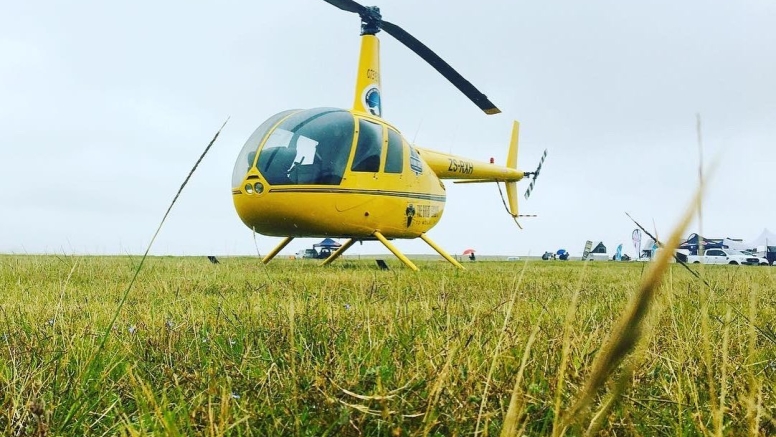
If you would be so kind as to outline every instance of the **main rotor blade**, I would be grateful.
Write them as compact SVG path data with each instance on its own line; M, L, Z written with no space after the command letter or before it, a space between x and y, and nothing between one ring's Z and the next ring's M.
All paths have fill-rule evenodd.
M380 27L417 54L427 62L446 78L474 103L487 114L496 114L501 112L485 95L478 90L447 63L430 49L410 34L398 26L387 21L383 20ZM349 2L352 0L324 0L339 7L336 3L341 2Z
M359 15L363 13L366 9L365 7L352 0L323 0L328 3L343 10L359 14Z

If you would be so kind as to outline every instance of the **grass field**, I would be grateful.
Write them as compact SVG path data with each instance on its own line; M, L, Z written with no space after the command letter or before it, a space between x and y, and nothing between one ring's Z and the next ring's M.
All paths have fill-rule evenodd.
M217 266L202 258L151 257L147 261L112 327L108 329L140 257L0 256L0 435L333 435L585 435L776 435L776 268L708 266L701 272L709 287L676 264L665 273L632 352L618 354L610 373L596 370L596 358L607 338L621 334L617 322L645 274L646 263L516 262L467 262L463 273L443 262L420 261L418 274L389 259L390 271L378 271L373 261L343 260L323 269L314 262L279 259L264 267L252 258L223 258Z

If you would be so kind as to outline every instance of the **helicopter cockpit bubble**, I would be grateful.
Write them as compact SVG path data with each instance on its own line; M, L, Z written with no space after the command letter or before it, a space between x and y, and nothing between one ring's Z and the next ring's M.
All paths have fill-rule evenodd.
M262 140L270 129L275 126L278 122L286 117L290 114L299 110L297 109L284 111L274 115L262 123L252 134L245 143L238 156L234 168L232 178L232 188L241 186L242 182L250 168L254 166L258 148Z
M308 184L327 185L339 185L344 174L352 145L355 126L355 120L352 114L346 110L330 108L316 108L295 113L286 118L270 131L259 151L256 167L270 185L304 185Z

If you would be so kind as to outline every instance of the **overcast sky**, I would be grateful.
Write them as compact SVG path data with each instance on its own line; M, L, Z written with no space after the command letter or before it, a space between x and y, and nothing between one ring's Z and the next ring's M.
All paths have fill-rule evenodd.
M525 255L563 248L578 256L587 240L603 240L612 253L619 242L632 255L631 224L626 212L666 236L687 204L698 181L696 114L701 114L704 159L721 161L703 204L703 231L710 237L756 238L764 227L776 229L776 3L768 0L626 2L611 0L530 2L507 0L481 2L381 0L382 16L413 34L451 64L504 111L488 117L416 55L382 32L383 116L419 145L482 160L505 161L512 119L521 121L520 168L533 171L544 148L550 152L530 201L521 198L528 182L520 182L520 212L540 215L523 221L522 232L505 212L495 185L447 185L447 204L442 220L428 235L453 254L472 247L482 254ZM140 0L132 2L76 1L5 2L0 26L0 253L142 254L173 195L206 144L228 116L232 118L180 197L151 252L155 254L218 255L256 254L253 237L234 211L230 189L231 170L242 144L262 121L283 109L351 105L359 42L359 18L318 0L197 2ZM406 254L433 252L420 240L396 243ZM386 253L378 242L354 246L349 253ZM265 254L280 239L258 236L258 249ZM290 254L316 241L302 238L282 252Z

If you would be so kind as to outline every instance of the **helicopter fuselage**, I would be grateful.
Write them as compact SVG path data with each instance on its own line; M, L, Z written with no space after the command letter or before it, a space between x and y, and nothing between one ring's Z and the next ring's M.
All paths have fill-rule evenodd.
M370 239L376 230L388 238L415 238L431 229L440 220L445 204L445 187L430 166L422 159L418 150L410 145L394 127L379 118L342 109L317 108L308 110L287 111L272 117L258 128L245 145L234 170L232 195L237 213L246 226L261 234L274 236L319 237L331 236ZM462 172L471 171L464 165L459 165Z

